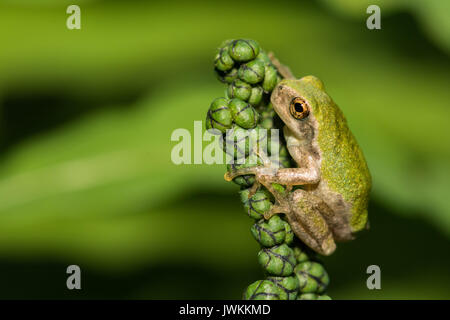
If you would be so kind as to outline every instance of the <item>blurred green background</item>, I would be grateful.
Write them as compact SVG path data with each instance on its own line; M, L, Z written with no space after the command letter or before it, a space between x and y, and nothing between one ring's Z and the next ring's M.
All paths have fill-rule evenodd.
M353 1L349 0L186 2L116 1L0 0L0 298L36 298L239 299L246 285L263 277L256 258L258 247L250 233L251 222L240 204L237 186L223 181L224 165L173 165L170 158L172 130L180 127L193 131L193 120L203 120L211 100L223 94L224 86L215 79L212 63L215 49L224 39L244 37L256 39L266 50L271 50L300 77L312 73L323 80L331 97L340 105L366 155L374 182L370 211L371 229L351 243L340 244L335 254L323 260L331 278L329 295L335 299L450 299L450 89L450 32L449 1ZM82 268L82 291L66 290L66 266L76 264ZM367 30L365 22L369 3L381 5L382 30ZM76 3L81 7L82 30L66 29L66 6ZM366 289L366 268L373 263L381 267L382 290Z

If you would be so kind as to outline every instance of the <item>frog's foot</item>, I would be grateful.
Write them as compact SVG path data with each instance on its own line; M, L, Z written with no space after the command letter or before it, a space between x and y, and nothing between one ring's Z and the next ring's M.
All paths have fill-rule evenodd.
M250 167L248 168L243 168L235 170L235 169L225 173L224 178L227 181L231 181L238 176L245 175L256 175L257 170L257 167Z
M276 214L285 213L287 212L287 208L286 207L279 204L274 204L270 210L264 213L264 219L267 220L268 220Z
M276 175L277 169L270 166L257 166L253 167L248 167L230 171L226 173L224 177L226 181L231 181L238 176L245 175L255 175L255 182L251 188L248 197L251 198L257 191L262 185L275 197L276 201L276 205L280 204L280 205L276 207L285 208L285 206L281 206L282 201L283 197L278 191L273 188L272 183L272 178ZM292 187L291 185L289 192Z
M230 172L225 173L224 177L226 181L231 181L238 176L245 175L249 175L251 174L256 176L256 174L255 170L246 170L249 169L254 169L252 168L241 168L243 169L233 170ZM261 186L261 183L257 180L256 179L249 191L248 198L252 198Z
M256 170L255 166L250 168L243 168L235 170L230 171L225 173L224 178L227 181L231 181L238 176L247 175L255 175L256 177ZM252 198L261 186L261 183L256 179L249 191L248 198Z
M261 183L257 181L255 181L251 188L250 188L248 196L248 199L252 198L256 193L261 186Z

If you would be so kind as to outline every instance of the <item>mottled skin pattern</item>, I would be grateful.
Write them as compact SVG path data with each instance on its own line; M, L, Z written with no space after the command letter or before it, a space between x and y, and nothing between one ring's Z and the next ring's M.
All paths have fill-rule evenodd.
M253 191L262 184L274 195L276 202L272 209L265 216L266 220L276 213L284 213L296 235L311 248L323 255L330 255L336 248L335 241L353 240L354 233L366 228L368 221L367 205L371 184L371 177L363 154L349 128L342 112L326 93L322 82L314 76L308 76L299 80L289 79L281 81L273 91L271 98L274 109L285 124L284 132L289 152L297 164L297 168L287 168L275 169L268 165L237 170L226 175L227 180L243 174L254 174L257 182L254 186ZM294 117L290 108L296 97L304 101L309 112L305 118L300 120ZM274 188L274 184L287 185L286 192L280 192L278 188ZM302 187L291 192L294 185Z

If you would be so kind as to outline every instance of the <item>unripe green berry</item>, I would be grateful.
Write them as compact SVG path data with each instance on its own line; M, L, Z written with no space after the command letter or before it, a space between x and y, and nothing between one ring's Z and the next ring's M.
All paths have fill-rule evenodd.
M298 292L299 284L298 279L294 276L290 276L292 277L269 277L266 279L273 282L276 284L278 288L281 293L280 298L280 300L295 300L297 296Z
M262 81L264 77L265 73L265 66L263 61L259 60L253 60L251 61L241 65L238 71L238 75L240 79L250 84L256 84Z
M228 86L228 90L227 90L229 98L236 98L241 100L246 101L250 98L252 91L252 87L248 84L247 83L242 81L243 80L236 79Z
M264 64L270 64L272 63L268 55L265 51L261 49L260 52L256 58L256 59L260 60L264 62Z
M258 43L253 40L239 39L231 42L229 46L229 54L235 61L239 62L243 62L248 61L254 59L259 54L260 48Z
M270 192L265 189L261 188L253 195L250 199L248 198L250 190L249 189L245 189L240 192L240 197L245 209L250 217L254 219L260 219L264 218L264 213L270 210L272 206L272 196Z
M238 69L236 68L232 68L232 69L226 72L222 72L222 71L216 69L216 72L220 81L226 83L231 83L236 79L238 78Z
M273 128L273 123L272 118L268 117L263 117L265 118L261 118L260 123L260 125L262 128L269 129Z
M283 220L277 215L276 215L267 220L262 219L256 223L251 227L251 232L254 237L262 246L267 247L271 247L282 243L285 239L286 234L285 230L285 224Z
M284 225L285 229L285 234L286 234L284 242L288 245L290 245L293 243L294 239L294 233L289 223L288 222L283 220Z
M216 98L211 104L207 114L206 126L207 130L212 129L218 129L220 132L225 133L227 129L230 129L232 125L232 115L230 110L228 106L228 100L225 98Z
M256 127L258 120L258 114L254 108L248 103L239 99L235 98L230 101L229 106L234 122L240 127L246 129L251 129Z
M297 300L331 300L331 298L327 295L319 295L312 293L306 293L299 295L297 298Z
M280 300L281 293L278 287L274 282L266 280L258 280L248 286L244 294L244 300Z
M229 48L230 47L227 46L220 48L215 58L215 67L216 69L224 72L229 70L233 68L234 62L234 61L229 54Z
M284 144L281 144L280 147L279 152L280 166L286 168L291 167L291 163L292 159L287 148Z
M233 125L231 129L226 132L225 139L223 139L223 149L227 154L235 159L246 160L242 158L249 156L250 146L250 139L248 130L244 129L237 125ZM244 162L240 162L241 165Z
M248 130L250 144L250 148L252 152L251 154L255 154L253 152L257 150L256 154L261 153L267 154L268 145L268 133L267 129L261 128L258 125L255 129Z
M295 268L295 273L299 281L300 288L300 292L305 293L317 293L319 294L324 292L329 283L329 279L328 275L326 271L322 265L316 262L311 261L307 261L298 264Z
M237 164L243 164L244 162L249 164L262 164L262 160L255 151L255 149L265 153L267 148L267 130L257 127L253 129L245 129L236 124L234 124L231 129L227 131L224 137L222 147L224 151L235 159ZM239 117L235 118L242 121L242 112Z
M268 273L272 275L281 276L287 276L291 275L294 269L296 262L293 252L291 248L285 244L280 245L269 248L263 248L258 254L258 260L260 264L264 269Z
M273 109L271 110L265 110L261 112L260 120L259 124L262 128L266 129L270 129L274 128L274 123L273 119L275 114ZM270 154L270 147L268 150Z
M299 247L297 246L293 248L294 254L295 257L298 264L309 260L309 258L306 252Z
M271 92L275 87L278 81L277 76L277 72L276 68L271 65L266 65L265 68L264 80L262 86L266 93L267 92Z
M279 193L283 195L284 194L286 189L285 188L283 185L276 183L272 183L272 188Z
M249 99L248 97L248 101L252 106L256 106L260 104L262 100L263 94L263 88L259 86L256 86L251 89L251 93Z

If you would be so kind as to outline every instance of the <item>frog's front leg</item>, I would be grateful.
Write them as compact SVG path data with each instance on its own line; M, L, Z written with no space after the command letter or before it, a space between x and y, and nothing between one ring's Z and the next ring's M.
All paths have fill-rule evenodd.
M285 185L290 189L295 185L302 185L317 184L320 180L320 170L315 167L311 167L307 168L283 168L279 169L273 174L269 172L267 173L263 173L259 180L264 180L268 182L282 184L280 185Z
M319 182L320 178L320 169L315 165L313 161L308 161L308 166L304 168L279 168L268 166L259 166L249 167L233 170L225 174L225 180L230 181L236 177L242 175L254 175L257 182L261 184L274 183L285 185L289 188L295 185L300 185L315 184Z
M226 173L224 177L226 181L231 181L238 176L247 175L254 175L257 182L261 183L263 179L269 175L274 175L278 169L265 166L256 166L252 167L249 167L237 169L232 170Z
M270 219L273 215L281 213L287 213L291 211L290 202L287 196L290 194L293 185L297 185L316 184L320 179L319 169L312 165L307 168L276 168L268 166L259 166L243 168L230 171L225 174L225 178L228 182L241 175L254 175L256 181L249 191L249 199L253 196L262 184L275 198L275 202L271 209L263 215L266 220ZM272 187L274 183L286 185L286 188L282 194L276 188Z
M261 185L265 186L267 190L273 194L280 209L285 210L287 206L281 194L272 187L273 183L281 184L286 186L285 194L289 194L292 189L292 186L297 185L317 184L320 179L320 170L312 159L311 157L307 157L303 163L306 167L296 168L282 168L274 167L269 164L262 166L258 166L235 169L226 173L224 177L226 181L231 181L238 176L243 175L254 175L256 181L249 193L249 198L253 196ZM267 219L277 212L272 211L266 218Z
M251 198L257 191L263 183L262 179L258 178L260 177L260 171L266 169L266 167L264 166L257 166L253 167L250 167L238 169L237 170L235 169L229 172L225 172L224 179L227 181L231 181L238 176L247 175L254 175L255 177L255 182L252 186L249 192L248 198Z
M277 183L286 186L289 192L294 185L304 185L317 184L320 180L320 169L316 161L310 156L303 156L298 163L300 167L294 168L277 168L269 167L264 170L260 170L255 176L256 180L261 182L272 183Z

